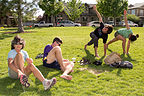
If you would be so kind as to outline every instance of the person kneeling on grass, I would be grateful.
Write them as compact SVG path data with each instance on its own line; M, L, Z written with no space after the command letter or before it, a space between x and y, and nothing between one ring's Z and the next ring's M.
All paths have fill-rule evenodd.
M50 68L53 68L58 69L63 71L63 73L60 77L65 79L67 80L71 80L72 78L72 76L67 74L69 74L69 73L73 71L74 63L68 60L64 59L63 60L62 53L60 46L62 44L62 40L60 38L56 37L53 39L53 43L50 45L46 45L46 47L44 49L43 64L43 66Z
M122 42L123 54L126 54L124 53L129 54L130 43L134 41L136 41L139 36L138 34L134 35L128 24L126 15L127 13L126 9L125 11L124 9L124 19L126 27L127 28L118 29L120 30L116 31L114 35L115 35L115 38L114 38L107 43L107 48L108 46L108 45L119 40L123 41ZM125 52L126 40L126 38L129 38L127 45L127 52Z
M28 82L28 76L32 73L33 73L35 77L39 79L42 83L44 87L45 90L47 90L51 88L56 82L56 78L52 78L51 80L45 79L41 73L35 66L33 63L33 60L30 58L29 57L27 52L22 49L25 47L25 43L24 39L20 38L17 34L17 36L15 36L11 43L11 50L8 54L8 73L10 78L17 79L19 78L20 80L20 82L23 86L28 87L31 85ZM24 64L26 60L28 65L25 68Z

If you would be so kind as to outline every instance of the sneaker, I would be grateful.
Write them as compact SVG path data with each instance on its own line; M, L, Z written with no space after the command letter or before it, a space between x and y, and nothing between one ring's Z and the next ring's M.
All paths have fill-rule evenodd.
M44 82L44 90L48 90L53 86L56 84L56 78L53 78L50 80L45 79L47 80Z
M30 86L30 83L28 83L28 77L26 75L22 75L21 74L20 79L21 84L27 88Z

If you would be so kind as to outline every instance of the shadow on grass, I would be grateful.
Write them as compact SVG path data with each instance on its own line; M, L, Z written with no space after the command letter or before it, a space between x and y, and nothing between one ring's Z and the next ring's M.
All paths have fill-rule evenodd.
M2 29L0 31L15 31L19 28L17 27L13 27L9 28L10 27ZM29 27L24 27L24 30L28 30L35 29L35 27L31 27L27 26Z
M126 54L121 54L120 57L121 57L123 61L127 61L131 62L132 61L137 61L133 59L132 59L130 55L128 53L126 58L125 55ZM121 72L121 70L124 68L118 68L117 75L118 76L120 76ZM113 51L112 50L108 48L107 50L111 52L112 54Z
M1 78L0 81L0 85L1 87L0 88L1 92L0 90L0 95L5 96L11 95L14 94L16 96L17 96L21 93L23 92L22 86L21 85L19 81L19 80L8 78L10 77L4 77L6 78Z
M121 54L120 57L121 57L123 61L137 61L133 59L132 59L130 55L128 53L126 58L125 55L125 54ZM112 54L113 51L112 50L108 48L107 50L111 52Z
M17 79L12 79L9 77L4 77L6 78L1 78L0 81L0 95L3 96L17 96L27 94L27 92L31 92L29 93L34 92L37 94L41 96L47 96L47 95L51 96L51 91L49 90L45 91L42 84L39 80L38 83L32 84L35 82L32 82L29 78L29 83L32 85L28 88L26 88L19 83L21 82ZM38 86L39 85L41 85L42 87L42 89L38 89L41 87L35 87ZM32 86L35 85L36 85L36 86Z
M12 37L16 34L20 34L20 32L5 32L4 33L0 33L0 40L2 40L6 38ZM37 31L24 31L26 32L21 32L22 33L32 33Z
M91 61L90 62L96 61L95 60L95 56L92 54L91 54L89 50L85 49L85 53L88 55L84 57L82 57L87 59Z
M119 77L121 73L121 70L122 72L123 68L117 68L111 67L105 64L104 64L101 66L97 66L91 63L92 64L88 64L88 67L93 68L95 68L97 70L102 70L103 72L117 70L118 69L117 74ZM87 55L88 56L83 57L88 59L91 61L89 62L95 61L95 56L92 54L87 50L85 50L85 51ZM132 59L130 55L128 54L126 58L124 54L121 54L121 57L123 61L137 61L133 59ZM99 61L103 61L103 60L105 57L106 56L102 56L99 60ZM108 52L109 50L112 54L113 51L112 50L108 48Z
M132 58L129 54L125 54L128 56L126 58L124 53L123 55L122 53L121 57L123 61L138 61L134 59L132 59Z
M45 78L50 79L54 78L52 77L56 77L60 78L61 75L62 75L63 71L57 69L51 68L46 67L42 65L38 65L40 66L35 66L38 68ZM68 80L61 78L62 79L66 81L67 82L73 82L70 80ZM37 79L35 80L36 82L34 83L36 83L41 82ZM74 72L71 72L70 75L75 74L75 70ZM50 77L49 75L50 72ZM54 75L51 75L52 74ZM40 83L40 84L41 84L42 83Z
M89 50L85 49L85 51L87 55L88 56L83 57L88 59L92 62L93 62L97 59L96 58L93 54L91 54ZM102 61L103 61L103 60L105 56L103 56L99 59L96 60Z
M63 72L61 70L50 68L48 68L42 65L38 65L40 66L35 66L38 68L45 78L50 79L54 78L52 77L57 77L58 76L59 78L60 74L61 76ZM36 82L34 83L36 83L41 82L37 79L35 80ZM49 73L52 73L54 75L50 75L49 77ZM40 84L41 84L42 83L40 83Z
M3 28L5 29L1 29L0 31L13 31L18 29L16 28Z
M35 66L38 68L45 78L50 78L50 79L59 75L63 73L61 72L63 71L51 68L48 68L42 65L38 65L40 66ZM46 76L50 73L52 72L55 72L55 74L49 77Z
M101 72L112 71L113 69L113 68L108 66L105 64L103 64L98 66L93 64L94 61L98 60L103 62L103 58L104 60L105 56L100 57L102 58L96 59L94 55L89 52L91 51L85 50L86 54L88 55L82 58L86 58L89 59L91 63L87 65L89 66L88 67L96 70L103 71Z
M1 33L0 36L0 40L2 40L6 38L9 38L14 36L14 34L9 34Z

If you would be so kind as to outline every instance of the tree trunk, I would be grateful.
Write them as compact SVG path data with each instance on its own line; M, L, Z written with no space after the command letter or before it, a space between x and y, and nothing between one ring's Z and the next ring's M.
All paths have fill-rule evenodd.
M21 4L21 0L20 0L18 6L18 28L17 32L20 33L24 32L23 24L22 19L22 13Z
M51 18L52 16L51 20L52 19L53 26L56 27L55 18L52 14Z
M4 24L4 17L1 17L1 25L3 28Z
M114 26L116 26L116 17L114 17Z
M18 28L17 32L20 33L24 32L24 30L22 20L22 16L18 15Z

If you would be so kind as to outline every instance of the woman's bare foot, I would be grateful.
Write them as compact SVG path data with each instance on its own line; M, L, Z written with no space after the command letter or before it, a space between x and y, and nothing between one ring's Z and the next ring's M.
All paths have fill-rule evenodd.
M67 80L72 80L72 76L70 75L61 75L60 77Z

